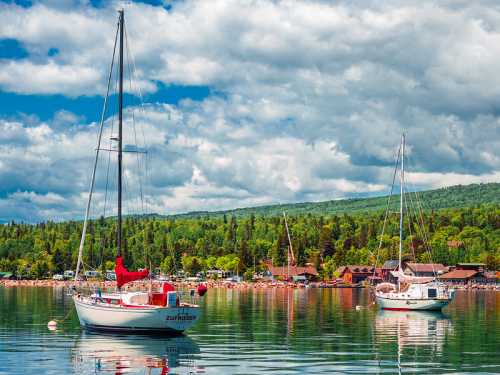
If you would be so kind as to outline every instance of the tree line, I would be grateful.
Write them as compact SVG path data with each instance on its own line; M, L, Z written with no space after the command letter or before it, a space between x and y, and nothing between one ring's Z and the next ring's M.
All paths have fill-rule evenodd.
M204 214L194 217L126 217L123 226L123 254L125 263L130 269L159 267L163 273L170 274L183 270L190 274L209 269L236 271L249 278L252 274L264 270L264 261L271 261L275 265L287 264L288 241L283 216L252 215L244 217ZM348 264L381 265L385 260L397 258L399 242L399 215L389 215L384 227L385 211L378 210L335 215L307 214L290 215L288 221L294 255L298 265L313 263L325 278L333 277L337 267ZM410 216L405 218L404 257L421 262L431 261L447 264L462 262L483 262L490 269L498 269L500 262L500 206L496 204L482 204L474 207L433 210L424 212L422 217ZM20 277L43 278L75 268L82 227L82 221L56 222L47 221L39 224L11 223L0 225L0 270L14 273ZM116 219L103 217L89 222L84 251L84 269L113 270L116 245Z

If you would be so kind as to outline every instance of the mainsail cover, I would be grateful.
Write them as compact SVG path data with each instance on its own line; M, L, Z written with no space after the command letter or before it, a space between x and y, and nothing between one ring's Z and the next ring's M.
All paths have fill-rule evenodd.
M125 284L133 281L138 280L145 278L149 275L149 270L145 269L142 271L128 271L124 265L122 256L117 256L115 263L115 270L117 285L119 289Z
M435 280L435 278L433 277L429 277L415 276L407 275L400 271L396 270L397 271L390 271L391 275L399 280L399 282L413 283L416 284L423 284L431 282Z

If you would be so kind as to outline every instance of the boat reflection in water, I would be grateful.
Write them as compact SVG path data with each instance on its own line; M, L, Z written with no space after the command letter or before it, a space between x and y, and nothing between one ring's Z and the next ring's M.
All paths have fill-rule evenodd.
M379 344L392 343L397 342L397 364L399 373L403 373L403 366L407 372L413 366L418 366L418 362L431 362L438 356L443 355L443 347L448 336L452 334L453 330L452 322L442 312L420 311L395 311L379 310L375 320L375 334L376 340ZM404 364L404 360L407 355L408 363Z
M125 336L98 334L83 332L81 336L76 343L72 356L76 374L104 373L125 374L125 373L168 374L174 369L176 374L186 374L198 371L194 359L195 355L200 353L199 346L190 338L186 336L169 337L131 336Z

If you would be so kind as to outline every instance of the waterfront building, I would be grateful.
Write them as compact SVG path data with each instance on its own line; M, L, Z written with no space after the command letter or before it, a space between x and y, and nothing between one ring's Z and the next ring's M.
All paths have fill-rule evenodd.
M440 280L449 284L458 285L471 285L473 284L488 285L497 284L497 276L495 272L487 272L482 269L458 269L457 269L439 276Z
M457 265L455 267L456 270L474 270L478 272L484 272L484 271L486 268L486 264L482 263L457 263Z
M427 264L419 263L412 263L408 262L404 268L404 274L409 276L426 277L433 277L436 275L442 274L448 272L448 268L442 264L438 263L431 263Z
M478 271L472 270L462 270L457 269L442 275L439 278L441 281L456 285L465 285L469 283L475 279L478 274Z
M299 280L304 278L310 281L317 280L318 278L318 274L317 270L313 265L309 264L305 266L292 266L294 265L286 266L273 266L268 263L268 268L267 272L264 276L272 276L273 279L288 280L293 280L291 279Z
M337 268L337 272L344 282L350 284L356 284L365 280L369 277L374 276L374 270L375 271L374 267L362 265L348 265ZM375 276L378 276L376 271Z
M395 278L391 275L391 271L395 271L398 267L398 260L390 259L392 260L388 260L382 265L380 273L380 277L385 281L390 282L396 282Z

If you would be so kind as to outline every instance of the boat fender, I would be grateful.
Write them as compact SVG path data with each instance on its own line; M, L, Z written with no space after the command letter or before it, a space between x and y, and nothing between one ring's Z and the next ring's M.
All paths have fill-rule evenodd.
M198 294L201 298L202 297L206 294L207 290L207 288L205 284L200 284L197 289Z

